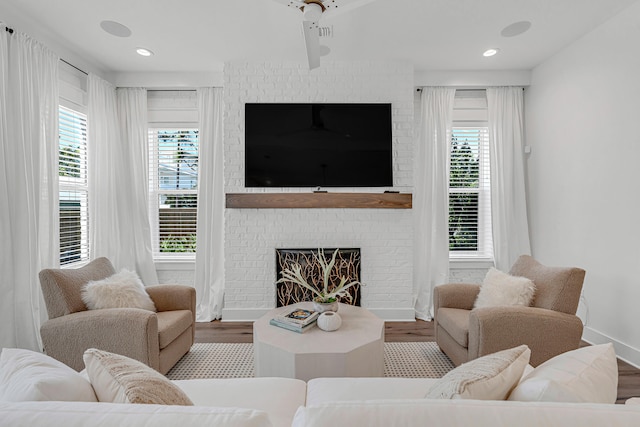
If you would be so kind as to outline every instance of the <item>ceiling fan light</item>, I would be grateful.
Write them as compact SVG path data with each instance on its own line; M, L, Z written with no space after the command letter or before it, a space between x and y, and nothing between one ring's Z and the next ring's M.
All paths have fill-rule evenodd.
M329 55L330 51L331 51L329 47L325 45L320 45L319 48L319 52L320 56L325 56Z
M303 15L305 21L310 21L317 22L320 18L322 14L323 10L321 6L315 3L309 3L304 6Z

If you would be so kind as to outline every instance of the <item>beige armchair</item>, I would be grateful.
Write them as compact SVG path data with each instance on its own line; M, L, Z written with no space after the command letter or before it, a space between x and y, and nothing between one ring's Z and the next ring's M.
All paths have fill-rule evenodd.
M44 269L39 274L41 286L49 317L42 325L40 330L45 352L56 359L79 371L84 369L83 354L87 348L96 348L127 356L140 361L164 374L168 372L179 359L191 349L195 334L195 289L189 286L173 285L150 286L145 288L156 306L157 312L133 308L121 308L88 310L81 298L81 289L88 281L105 279L116 272L109 259L99 258L78 269Z
M531 306L526 307L520 306L489 307L473 309L474 303L480 289L479 284L447 284L434 287L434 328L436 341L440 348L457 365L487 354L525 344L531 349L531 365L536 366L556 355L579 347L583 329L582 321L575 315L578 305L585 274L584 270L577 268L549 267L540 264L530 256L525 255L518 258L509 273L515 276L522 276L530 279L536 284L536 291Z

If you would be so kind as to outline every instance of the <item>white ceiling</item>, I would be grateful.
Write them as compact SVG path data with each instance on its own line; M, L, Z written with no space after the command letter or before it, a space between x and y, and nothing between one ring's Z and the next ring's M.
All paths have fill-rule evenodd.
M307 61L301 31L301 12L271 0L1 0L0 19L10 25L23 24L25 28L16 27L20 32L32 29L53 44L63 46L99 70L110 73L161 72L199 72L222 69L223 63L236 60ZM349 12L321 21L320 26L333 26L334 36L320 40L332 50L323 60L381 60L408 61L418 70L529 70L636 0L376 0ZM112 20L126 25L133 32L129 38L115 37L102 30L99 23L104 20ZM531 30L510 39L499 34L507 25L524 20L532 21ZM134 48L141 46L156 53L148 59L137 55ZM499 55L485 59L481 52L491 47L500 48ZM337 0L344 5L355 0ZM4 15L15 18L17 22L10 22Z

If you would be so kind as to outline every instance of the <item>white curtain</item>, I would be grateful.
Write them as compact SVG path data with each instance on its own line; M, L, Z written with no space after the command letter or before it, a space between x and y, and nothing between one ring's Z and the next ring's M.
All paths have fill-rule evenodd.
M58 57L38 42L21 33L15 32L11 34L2 28L0 35L0 270L0 347L17 347L38 350L42 348L39 332L40 323L47 318L38 278L40 269L59 266L58 173Z
M103 256L109 258L117 270L124 268L136 271L145 285L153 285L158 283L152 252L150 226L148 214L148 151L146 89L119 89L91 73L88 78L88 129L90 252L92 259Z
M449 273L448 210L449 140L455 92L454 88L432 87L424 87L421 93L421 105L417 127L418 135L414 168L414 186L413 203L415 239L414 244L414 293L416 318L427 320L432 319L432 294L434 286L448 282Z
M530 245L527 214L525 187L523 129L524 124L523 113L523 87L494 87L487 89L488 111L490 134L491 180L491 199L494 254L496 268L503 271L508 271L519 255L530 254Z
M197 321L209 321L220 318L222 313L224 290L224 210L223 139L223 119L222 90L218 88L201 88L197 90L199 117L199 151L197 237L197 247L195 273L195 284L197 299Z

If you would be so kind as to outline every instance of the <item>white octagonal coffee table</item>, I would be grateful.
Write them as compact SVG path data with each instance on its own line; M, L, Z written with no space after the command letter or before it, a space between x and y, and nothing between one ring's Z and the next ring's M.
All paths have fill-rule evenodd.
M303 333L298 333L268 324L271 318L294 307L312 309L312 303L298 303L293 305L272 310L254 322L253 331L255 372L257 377L285 377L306 380L323 377L382 377L384 373L384 321L364 308L343 304L339 305L338 313L342 319L342 325L338 330L331 332L324 332L316 326Z

